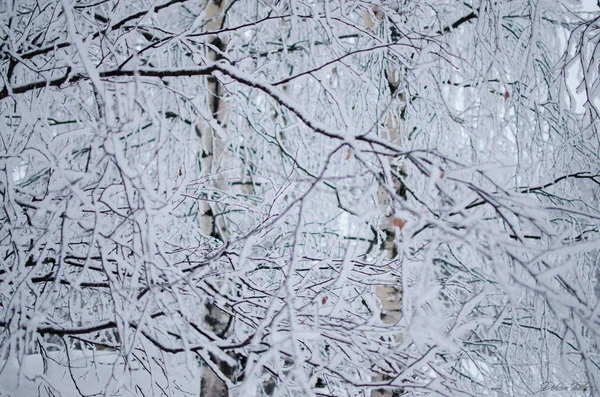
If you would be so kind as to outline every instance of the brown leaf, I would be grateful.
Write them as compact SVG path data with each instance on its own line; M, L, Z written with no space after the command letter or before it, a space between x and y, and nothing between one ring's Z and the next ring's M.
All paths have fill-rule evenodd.
M504 94L504 97L505 101L509 99L510 96L508 90L506 90Z
M181 178L182 175L182 171L180 167L178 174Z
M394 218L392 222L394 226L398 227L401 231L407 222L406 220L399 218Z

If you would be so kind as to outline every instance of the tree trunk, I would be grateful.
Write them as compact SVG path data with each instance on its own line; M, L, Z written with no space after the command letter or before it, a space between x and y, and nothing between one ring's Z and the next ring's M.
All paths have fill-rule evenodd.
M226 178L219 177L218 161L224 154L224 143L211 125L215 123L225 129L227 111L223 97L224 89L216 76L207 76L208 94L207 99L213 121L201 120L197 121L196 130L200 143L199 153L202 175L218 190L227 190ZM237 369L211 355L211 364L204 362L200 386L200 396L213 397L226 397L230 395L229 389L223 378L227 378L233 382L237 374ZM200 220L202 230L207 237L212 237L225 242L228 236L225 223L219 215L218 205L213 202L214 197L207 197L200 207L201 215ZM230 331L231 316L213 302L207 301L204 322L215 335L225 337ZM224 13L231 0L203 0L207 32L221 29L224 19ZM226 36L212 36L207 43L206 58L208 62L214 62L222 58L221 54L226 48Z
M390 196L387 190L380 186L378 193L378 203L380 210L385 214L380 226L387 235L383 245L388 260L396 259L398 253L396 242L396 234L400 233L404 220L400 219L395 216L397 204ZM397 324L402 316L402 291L400 275L390 278L388 285L380 285L375 288L375 294L381 303L380 321L390 327ZM386 75L393 104L388 114L386 131L388 136L384 137L391 143L400 145L402 140L401 125L404 115L406 104L403 93L397 94L399 87L397 72L392 65L388 65ZM406 199L403 183L389 172L384 178L388 188L392 188L398 197ZM372 390L371 397L389 397L400 395L403 391L399 389L381 389ZM404 176L405 172L402 166L397 165L394 158L388 158L390 168L399 176ZM386 375L382 374L376 377L375 381L384 381L389 379ZM396 343L401 340L401 333L394 336ZM395 113L399 117L394 117Z

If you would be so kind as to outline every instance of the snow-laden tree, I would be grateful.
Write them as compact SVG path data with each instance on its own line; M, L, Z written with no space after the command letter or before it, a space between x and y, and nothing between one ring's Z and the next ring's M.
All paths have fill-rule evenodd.
M581 12L578 2L565 0L330 2L215 0L209 1L7 0L0 3L0 358L0 393L52 395L330 395L537 395L565 386L573 393L600 395L600 145L599 12Z

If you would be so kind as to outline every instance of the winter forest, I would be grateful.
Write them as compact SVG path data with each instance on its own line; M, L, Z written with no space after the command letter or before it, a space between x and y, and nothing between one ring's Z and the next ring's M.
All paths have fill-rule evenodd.
M489 396L600 396L600 7L575 0L152 0L0 0L0 396Z

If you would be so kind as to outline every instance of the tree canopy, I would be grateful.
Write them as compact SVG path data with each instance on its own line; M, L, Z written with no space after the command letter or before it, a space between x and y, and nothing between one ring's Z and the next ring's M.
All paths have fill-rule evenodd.
M575 0L263 1L225 0L120 1L116 0L8 0L0 3L0 384L11 394L30 386L41 396L64 395L282 395L354 396L399 395L535 395L559 387L594 395L600 394L600 78L600 10L586 11ZM26 362L37 358L44 364L36 374L26 371ZM111 376L98 376L102 366Z

